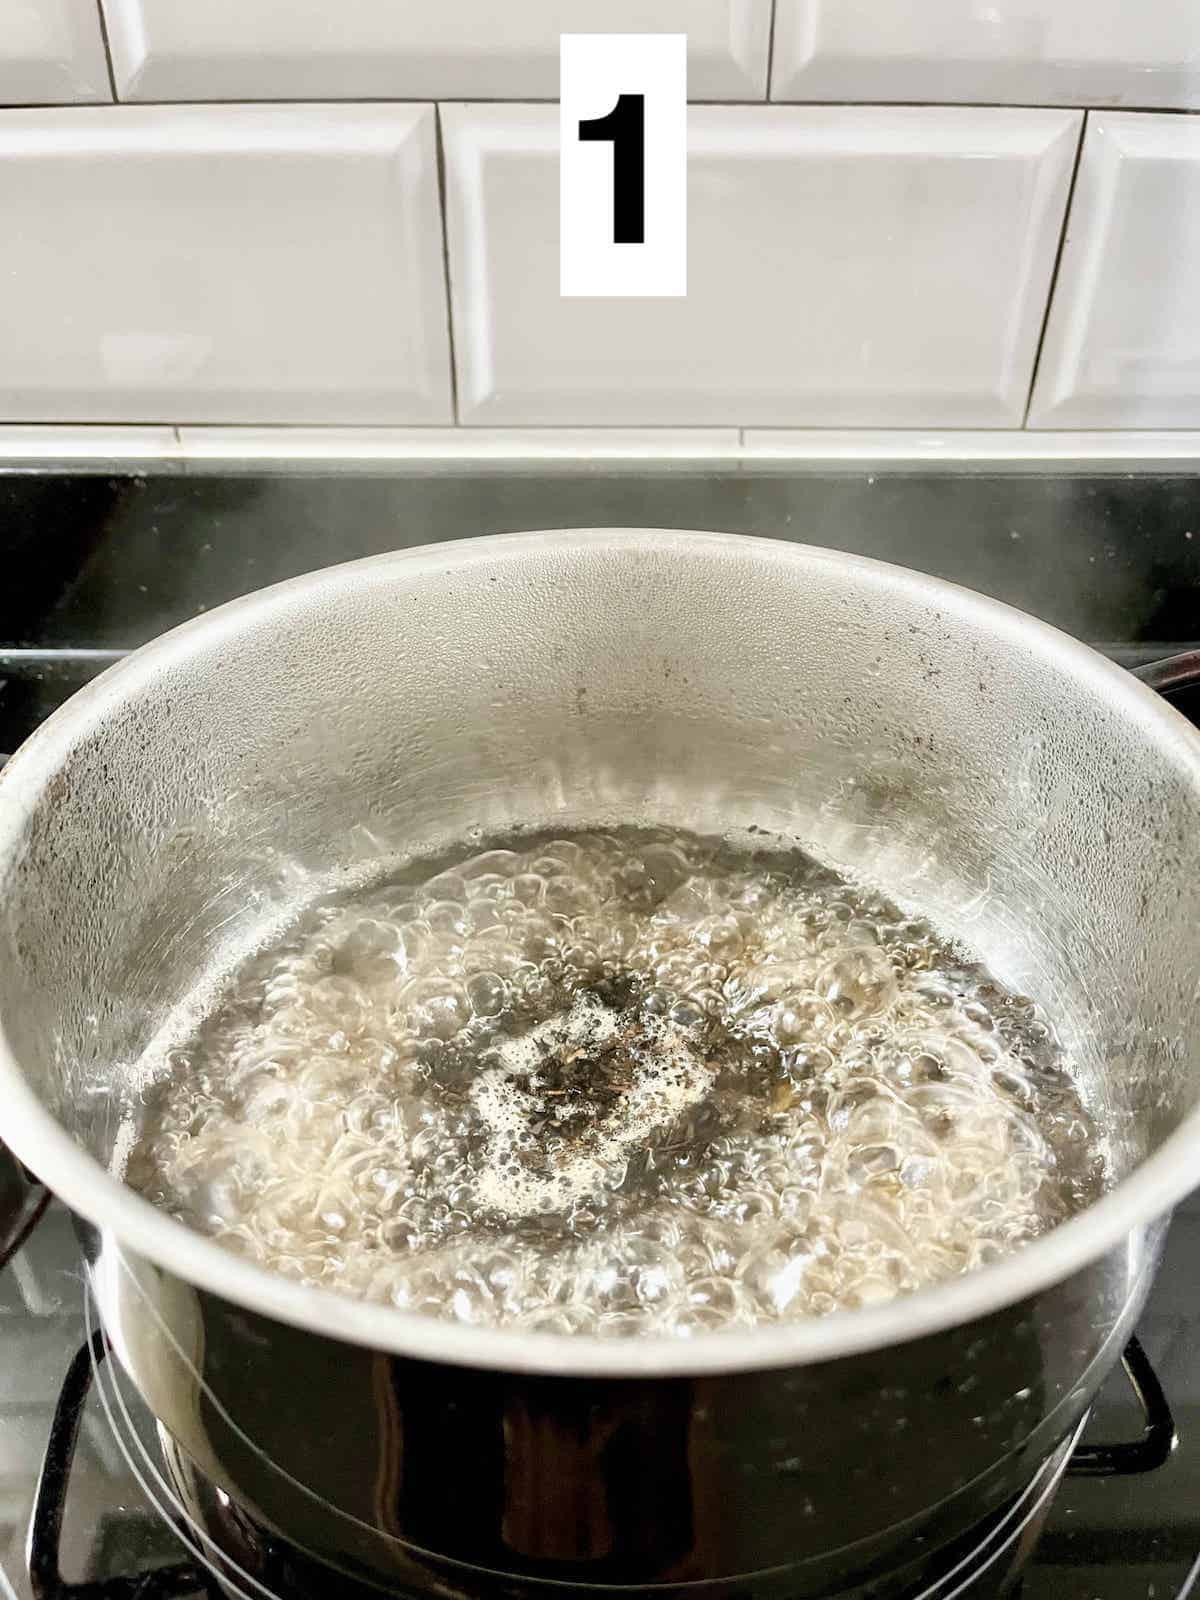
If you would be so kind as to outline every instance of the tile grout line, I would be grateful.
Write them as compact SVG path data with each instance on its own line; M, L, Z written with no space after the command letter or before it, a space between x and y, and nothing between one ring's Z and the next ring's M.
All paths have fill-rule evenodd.
M113 103L120 103L116 82L115 73L105 14L102 0L95 0L99 21L101 35L105 56Z
M1085 110L1082 115L1076 149L1066 196L1061 230L1047 292L1047 296L1033 362L1020 428L1027 430L1047 333L1061 269L1070 222L1076 186L1089 124L1089 112Z
M771 0L770 9L766 85L764 99L764 103L772 103L773 79L773 70L778 0Z
M108 420L29 418L8 417L0 421L0 441L11 432L31 431L100 433L150 429L172 432L181 443L181 429L203 432L252 430L281 436L297 432L332 432L347 437L379 431L418 435L450 431L469 437L479 434L503 435L529 432L552 435L573 432L602 435L617 432L699 435L711 433L734 434L803 434L815 440L827 436L860 435L919 438L932 434L942 437L974 435L1001 439L1026 437L1021 426L994 427L940 423L866 423L854 425L772 421L741 425L730 422L613 422L578 421L550 423L529 421L495 424L306 422L190 420L178 423L143 417ZM1037 437L1045 432L1092 438L1153 435L1171 438L1186 435L1200 438L1200 427L1194 424L1152 428L1119 426L1038 430Z
M1165 116L1173 118L1200 120L1200 104L1184 106L1153 103L1086 104L1079 101L975 98L971 99L825 98L767 100L735 96L711 97L689 96L688 106L713 110L770 107L798 111L842 110L865 111L918 110L953 112L1055 110ZM179 95L170 97L140 96L128 102L117 97L107 31L101 14L111 84L116 104L167 109L271 106L293 110L313 107L460 105L519 108L530 106L558 106L557 98L530 95L478 96L446 95L437 100L429 95L268 95L225 97ZM65 110L87 102L58 100L17 101L0 106L0 114L38 109ZM768 50L768 69L773 72L774 40Z
M459 406L457 360L451 284L450 255L448 237L448 215L445 153L441 102L434 102L437 181L442 243L443 276L446 305L446 320L448 337L450 376L450 392L453 426L461 426Z

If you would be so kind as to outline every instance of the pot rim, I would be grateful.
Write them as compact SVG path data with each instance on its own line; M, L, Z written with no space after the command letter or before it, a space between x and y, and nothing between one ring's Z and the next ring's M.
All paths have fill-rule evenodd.
M226 1301L319 1335L389 1353L456 1365L568 1376L661 1377L803 1366L906 1342L980 1319L1059 1281L1113 1250L1138 1248L1137 1231L1164 1215L1196 1185L1200 1108L1192 1111L1153 1155L1091 1207L1000 1262L887 1303L786 1325L704 1333L686 1341L655 1334L618 1342L590 1336L468 1327L297 1284L232 1254L141 1198L74 1141L25 1081L0 1014L0 1095L5 1143L68 1207L131 1253ZM951 583L871 558L767 538L682 530L592 529L483 536L383 554L311 572L229 602L156 638L118 662L65 702L29 737L0 774L0 883L20 846L26 822L69 748L105 713L162 668L239 631L249 618L288 603L299 594L386 581L569 547L600 547L610 556L657 552L682 556L701 547L710 555L777 565L781 576L817 566L854 571L862 581L925 601L985 628L1006 646L1036 653L1049 665L1096 687L1200 787L1200 732L1132 675L1083 643L1011 606Z

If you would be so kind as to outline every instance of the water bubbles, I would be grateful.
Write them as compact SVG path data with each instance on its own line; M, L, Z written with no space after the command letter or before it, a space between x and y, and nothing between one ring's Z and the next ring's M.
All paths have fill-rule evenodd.
M905 1076L908 1081L915 1084L924 1084L942 1082L948 1077L948 1070L945 1059L936 1049L936 1047L919 1047L909 1059Z
M883 952L873 947L853 946L834 958L822 970L818 978L817 991L835 1010L847 1018L860 1018L880 1012L895 999L897 991L896 977L891 963Z
M556 1334L569 1334L595 1331L593 1313L580 1306L550 1304L539 1305L519 1316L518 1324L527 1331Z
M835 1057L832 1051L825 1045L806 1042L784 1051L781 1058L784 1069L793 1084L802 1085L827 1077L832 1073L835 1063Z
M854 1290L853 1297L856 1304L862 1306L882 1303L895 1297L898 1286L884 1278L876 1277L868 1277L859 1281Z
M832 1004L814 994L800 992L789 994L776 1006L771 1028L775 1043L782 1048L803 1043L811 1047L821 1048L820 1043L834 1029L835 1019Z
M466 987L450 979L438 977L418 980L406 988L404 998L407 1006L410 1025L419 1037L448 1041L456 1036L464 1026L471 1010Z
M911 1155L902 1161L899 1168L900 1181L906 1188L915 1189L925 1188L932 1181L936 1165L935 1160L926 1155Z
M900 1155L897 1149L888 1144L862 1146L851 1152L846 1164L847 1181L855 1188L861 1188L876 1178L889 1176L897 1171L901 1163Z
M371 1007L369 998L359 983L347 976L333 976L320 979L313 984L307 1002L307 1009L322 1019L328 1039L336 1036L351 1037L361 1033L366 1025Z
M422 889L422 899L427 903L460 905L465 901L467 893L465 876L462 872L448 871L439 874L427 880Z
M459 868L457 875L465 884L472 884L478 893L482 880L489 880L499 883L510 880L515 871L520 870L521 856L515 851L504 849L486 851L474 857Z
M736 1269L736 1280L753 1312L753 1320L770 1320L791 1316L802 1310L810 1288L808 1277L814 1258L804 1231L795 1227L783 1230L766 1228L759 1230L758 1237L742 1253Z
M744 1190L728 1200L722 1198L714 1208L715 1212L742 1228L749 1227L773 1216L775 1209L774 1197L761 1191Z
M451 935L464 938L470 928L470 921L464 905L457 901L436 901L427 907L424 919L431 933L438 935Z
M780 1216L802 1227L806 1227L813 1215L816 1201L812 1190L790 1183L784 1185L778 1192L778 1208Z
M353 920L333 946L333 971L366 985L383 984L394 981L398 973L403 971L407 963L399 929L391 922L367 917Z
M508 1003L509 993L508 984L497 972L485 970L471 977L465 985L469 1006L476 1017L492 1017L502 1012Z
M706 1011L704 1006L696 1003L692 998L675 1004L667 1014L670 1021L681 1027L688 1028L694 1028L699 1026L704 1022Z
M653 905L665 900L690 878L692 869L687 853L683 849L667 844L649 845L640 852L641 878L646 890L646 897Z
M693 1279L686 1290L686 1307L688 1311L701 1311L708 1314L703 1321L709 1326L726 1325L749 1318L750 1307L747 1295L741 1283L727 1276L710 1276Z
M545 878L535 872L518 874L512 881L512 897L519 906L530 908L538 906L545 896L546 886Z
M711 954L727 961L735 957L743 944L743 931L738 919L731 915L705 917L691 929L692 942Z
M467 1325L618 1338L654 1333L678 1338L868 1306L1000 1258L1094 1198L1105 1182L1104 1162L1047 1020L1028 997L1010 995L939 942L930 928L791 851L748 850L680 834L633 832L556 838L479 851L434 873L327 902L246 967L225 1005L175 1052L127 1175L148 1197L239 1254L293 1279Z

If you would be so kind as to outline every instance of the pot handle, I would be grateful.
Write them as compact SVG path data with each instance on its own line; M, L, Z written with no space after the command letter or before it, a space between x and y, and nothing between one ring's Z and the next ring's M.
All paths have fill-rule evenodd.
M1164 695L1176 690L1193 686L1200 682L1200 649L1187 651L1133 668L1134 675L1149 687Z

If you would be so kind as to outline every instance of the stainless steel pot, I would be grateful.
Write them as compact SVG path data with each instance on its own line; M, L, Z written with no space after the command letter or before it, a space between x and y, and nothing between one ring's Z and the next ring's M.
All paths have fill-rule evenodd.
M949 1539L1004 1499L1077 1421L1114 1360L1146 1294L1170 1206L1200 1178L1200 1031L1193 1026L1199 950L1194 887L1200 879L1200 738L1166 704L1096 653L1004 606L915 574L815 549L717 535L618 531L480 539L337 567L228 605L135 653L69 702L27 742L0 779L0 1091L11 1149L82 1218L95 1294L120 1359L168 1432L171 1448L259 1521L344 1570L390 1585L435 1579L445 1591L516 1594L560 1583L638 1589L664 1584L823 1595L889 1565L915 1539ZM242 1262L153 1209L108 1173L136 1060L209 969L226 969L294 894L293 864L339 873L382 846L422 853L521 823L571 827L636 819L714 830L748 822L790 835L929 914L1050 1009L1071 1042L1122 1181L1096 1206L1004 1263L894 1304L783 1328L629 1343L472 1330L303 1289Z

